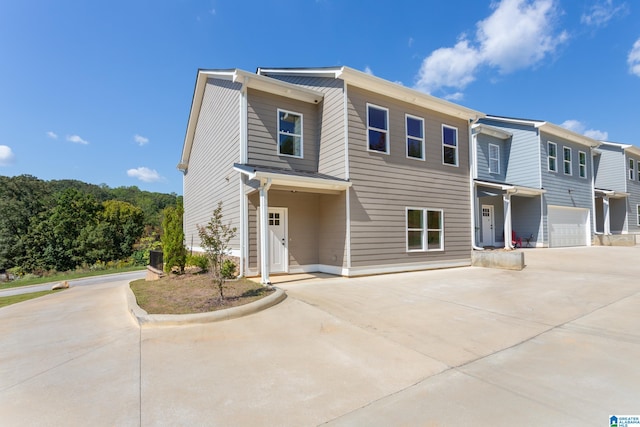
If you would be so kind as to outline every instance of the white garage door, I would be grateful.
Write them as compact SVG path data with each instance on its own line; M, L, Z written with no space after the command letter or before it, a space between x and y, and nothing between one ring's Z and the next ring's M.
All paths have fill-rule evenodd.
M590 233L589 226L589 210L581 208L570 208L564 207L548 206L548 220L550 243L550 247L558 247L583 246L587 245L587 240Z

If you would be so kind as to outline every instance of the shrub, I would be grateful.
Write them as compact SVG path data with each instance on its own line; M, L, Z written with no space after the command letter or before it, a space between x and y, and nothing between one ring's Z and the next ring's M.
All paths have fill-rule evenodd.
M235 270L236 272L236 264L230 259L225 259L222 264L221 270L221 274L223 278L228 279L232 279L236 277Z
M188 254L186 264L190 266L200 268L203 272L208 270L209 265L209 261L206 255L198 254Z

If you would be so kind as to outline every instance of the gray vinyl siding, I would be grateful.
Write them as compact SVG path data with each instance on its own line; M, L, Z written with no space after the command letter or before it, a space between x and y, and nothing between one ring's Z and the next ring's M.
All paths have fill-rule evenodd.
M534 247L539 242L541 243L546 240L543 237L543 223L541 215L541 196L531 197L523 197L511 196L512 220L512 229L516 234L517 237L521 237L525 246L526 244L525 238L533 236L530 243Z
M513 134L508 145L509 153L506 153L508 159L505 171L505 182L510 184L535 188L540 188L540 166L545 172L547 169L547 160L545 156L542 165L539 161L540 149L538 131L535 127L486 119L479 121L481 122L504 130Z
M184 201L184 229L187 246L201 246L196 225L206 225L219 201L223 201L223 215L225 221L240 229L240 178L238 173L233 170L233 163L239 161L240 151L240 85L224 80L208 79L195 132L188 169L183 181ZM239 237L237 236L229 243L232 249L240 249Z
M625 231L632 233L640 233L640 226L638 226L637 213L637 207L640 203L640 181L638 180L637 165L634 175L634 180L627 180L627 191L630 195L627 199L627 227ZM640 159L639 157L631 156L626 157L625 165L629 164L627 159L632 158L637 163ZM628 173L625 167L625 177L627 177Z
M248 103L248 163L258 165L313 172L317 172L318 164L318 136L317 131L318 115L318 109L316 105L263 92L249 88L247 97ZM303 115L303 158L297 158L289 156L278 155L278 117L277 112L278 108Z
M543 162L542 177L542 186L547 192L542 196L544 201L543 222L544 235L548 236L547 218L549 205L568 207L586 208L590 210L590 217L591 231L594 230L595 219L593 215L593 195L591 181L592 172L590 162L587 162L587 178L580 178L578 172L578 151L584 151L589 155L589 147L569 142L560 138L542 133L541 138L541 158ZM557 144L557 172L549 172L546 167L548 142L553 142ZM565 175L563 164L563 147L568 147L572 149L572 175ZM547 238L544 243L549 243Z
M627 233L636 223L631 221L636 221L636 215L628 215L629 207L630 209L631 198L618 198L616 199L610 199L609 202L610 230L612 234L618 234Z
M505 141L488 135L478 134L477 137L477 178L481 180L504 182L506 182L506 172L508 169L508 163L510 143ZM489 144L497 145L499 148L499 173L490 173L489 168Z
M344 90L344 82L339 79L319 77L284 76L274 75L270 77L323 92L324 98L319 108L319 119L320 123L319 138L320 142L319 153L318 172L339 178L346 179L345 164L345 155Z
M347 90L348 100L349 152L350 178L353 183L350 191L351 261L352 267L409 263L424 263L426 269L429 263L469 262L471 248L468 147L468 125L466 121L417 107L358 88L349 86ZM406 252L406 211L407 207L419 208L442 209L444 225L444 252ZM389 154L367 151L366 124L366 106L368 102L389 109ZM425 119L425 161L406 158L405 113ZM442 164L442 123L458 128L458 167Z
M594 168L597 167L597 172L595 178L595 187L601 189L626 192L627 166L625 162L625 156L621 148L602 145L597 149L602 153L594 157Z

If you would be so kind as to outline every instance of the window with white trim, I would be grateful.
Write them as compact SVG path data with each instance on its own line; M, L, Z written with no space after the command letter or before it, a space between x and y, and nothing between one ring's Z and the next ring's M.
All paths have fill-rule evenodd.
M458 166L458 128L448 126L443 124L442 127L442 148L443 164Z
M416 159L425 160L424 151L424 119L406 114L405 117L405 123L407 147L407 157Z
M629 158L628 177L629 180L634 180L635 164L634 159Z
M278 109L278 154L280 155L301 158L303 157L303 115L301 114L289 111Z
M407 252L430 251L440 251L444 250L443 210L439 209L406 208L407 228Z
M552 142L548 142L548 170L552 172L557 172L557 144Z
M586 163L587 156L586 158L586 152L580 151L579 152L579 177L584 178L588 177L587 176Z
M636 178L639 182L640 180L640 161L636 161Z
M489 154L488 165L489 163L489 173L498 174L500 173L500 149L499 145L493 144L489 144L488 148Z
M572 175L572 149L569 147L563 147L563 158L564 174L567 175Z
M389 142L388 109L370 104L367 104L367 147L368 151L374 151L389 154Z

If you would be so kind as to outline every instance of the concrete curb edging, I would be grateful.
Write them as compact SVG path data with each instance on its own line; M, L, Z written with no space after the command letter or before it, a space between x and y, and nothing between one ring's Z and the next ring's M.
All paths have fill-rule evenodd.
M250 315L274 306L284 300L287 296L284 290L274 286L275 292L259 300L243 305L216 311L204 313L177 315L173 315L149 314L144 310L138 306L134 293L128 286L127 289L127 302L130 313L140 326L144 328L201 324L222 321Z
M525 266L524 253L521 251L472 251L472 266L502 269L521 271Z

